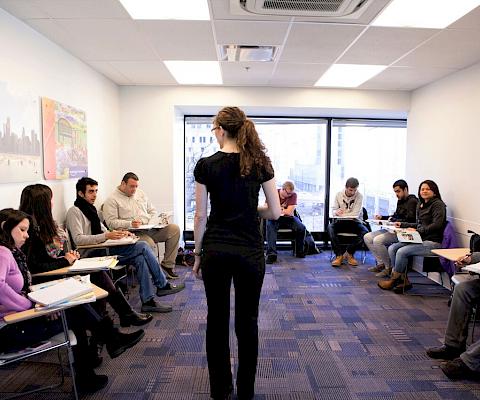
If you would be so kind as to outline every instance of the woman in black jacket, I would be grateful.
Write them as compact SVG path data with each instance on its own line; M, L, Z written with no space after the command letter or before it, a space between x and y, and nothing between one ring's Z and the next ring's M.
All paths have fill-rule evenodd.
M409 229L413 231L417 230L422 239L423 243L408 243L400 242L392 244L389 248L389 255L393 269L390 279L379 281L378 285L381 289L390 290L402 283L401 291L407 290L412 287L405 275L408 265L408 258L412 256L425 256L432 255L431 250L436 248L440 248L443 238L443 234L446 224L446 206L441 197L437 184L431 180L425 180L420 184L418 192L419 202L417 208L417 223L411 223L406 222L396 223L397 227Z

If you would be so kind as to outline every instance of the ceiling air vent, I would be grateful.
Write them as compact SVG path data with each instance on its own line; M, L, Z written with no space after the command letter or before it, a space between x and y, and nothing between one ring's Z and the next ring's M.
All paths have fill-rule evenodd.
M242 8L248 12L258 14L274 15L295 16L320 17L340 17L349 15L358 11L372 0L239 0Z

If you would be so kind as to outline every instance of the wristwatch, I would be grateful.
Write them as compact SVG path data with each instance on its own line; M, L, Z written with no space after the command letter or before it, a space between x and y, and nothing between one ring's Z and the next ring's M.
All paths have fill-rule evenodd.
M194 256L198 256L200 257L204 255L203 249L201 250L200 251L200 252L193 251Z

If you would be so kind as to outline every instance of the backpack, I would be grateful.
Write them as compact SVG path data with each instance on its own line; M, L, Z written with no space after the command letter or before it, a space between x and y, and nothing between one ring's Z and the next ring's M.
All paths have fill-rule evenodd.
M472 236L470 238L470 252L480 252L480 234L478 234L475 232L471 230L468 230L467 232L472 234Z
M193 267L195 261L195 257L192 250L185 250L181 247L179 247L176 258L176 264L178 265L182 265L190 267Z

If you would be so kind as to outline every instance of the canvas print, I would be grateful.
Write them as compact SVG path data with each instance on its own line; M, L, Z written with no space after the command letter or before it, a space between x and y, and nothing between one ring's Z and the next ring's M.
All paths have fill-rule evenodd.
M0 81L0 183L26 182L41 179L41 148L39 132L40 121L39 114L39 104L38 97L9 83Z
M48 98L44 97L41 100L42 108L43 145L44 155L44 176L46 180L57 180L62 179L77 178L88 175L87 139L86 118L85 112L70 106Z

